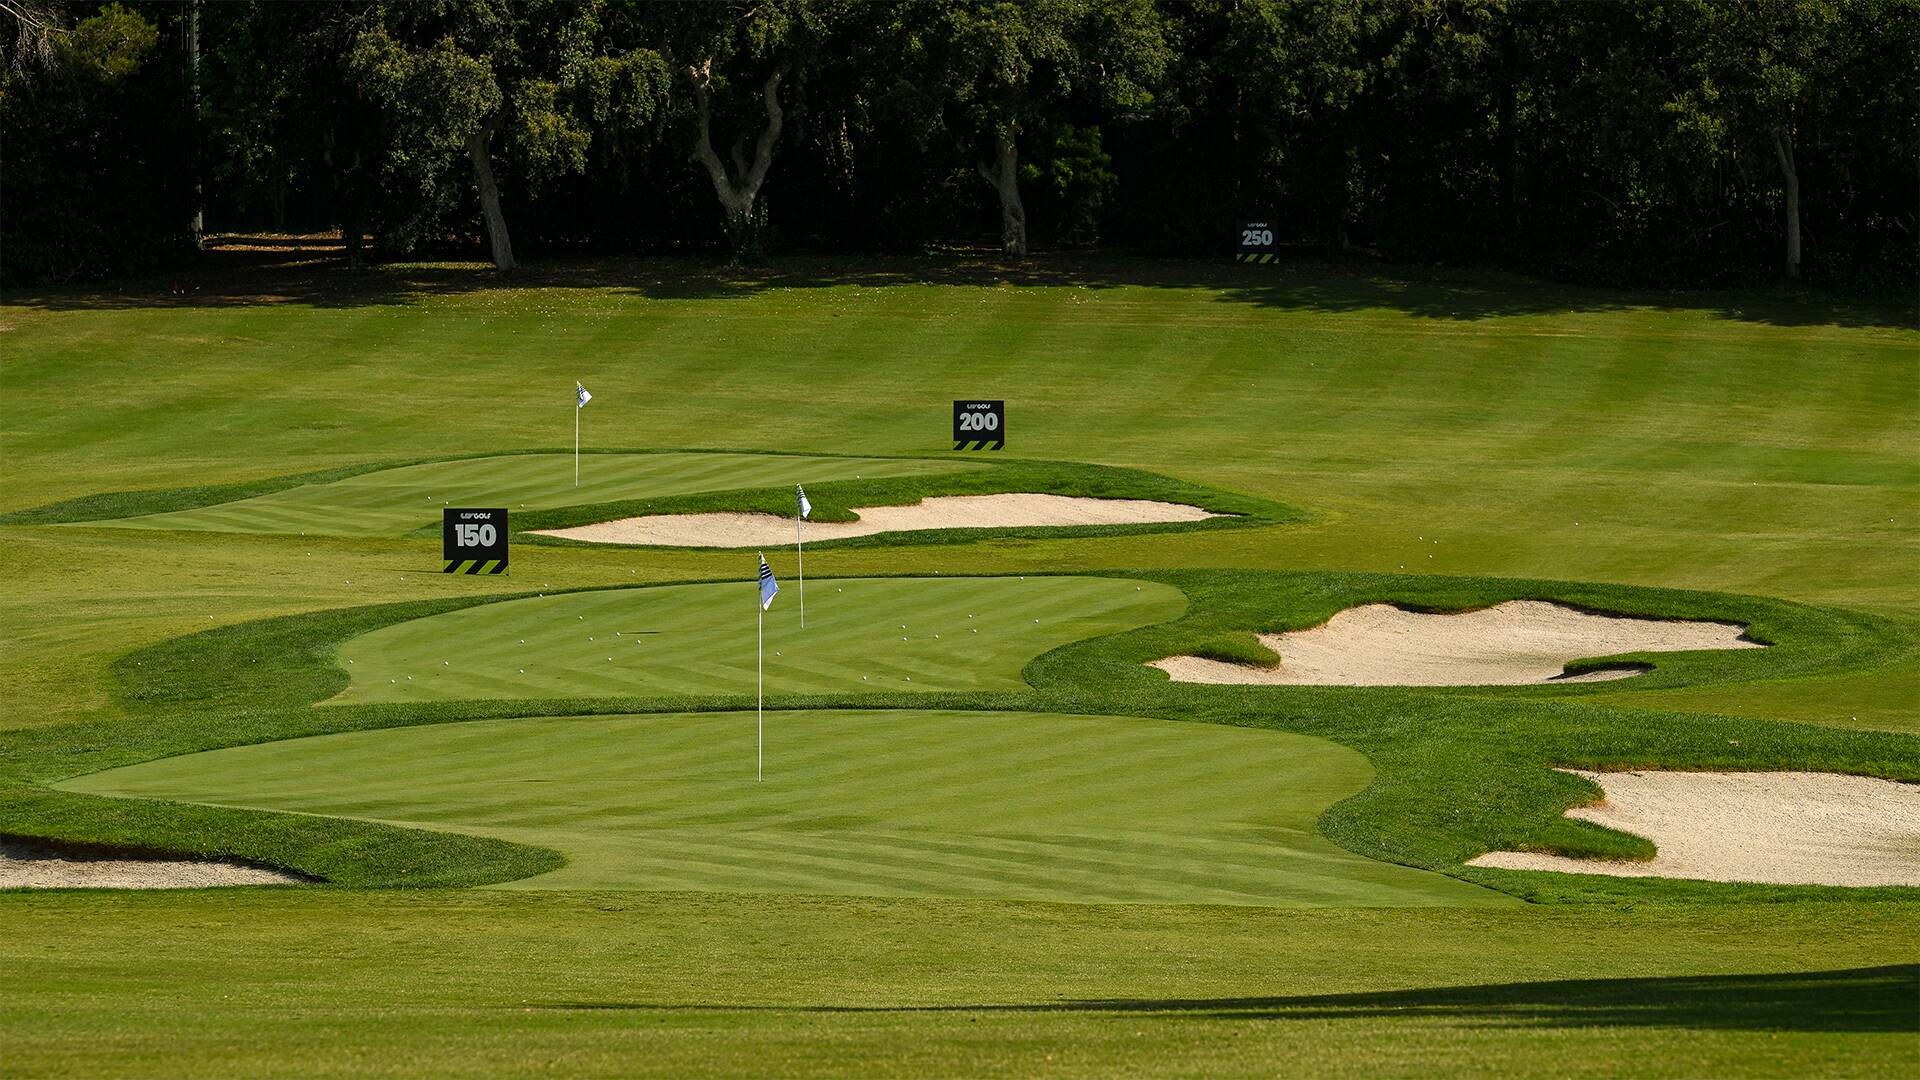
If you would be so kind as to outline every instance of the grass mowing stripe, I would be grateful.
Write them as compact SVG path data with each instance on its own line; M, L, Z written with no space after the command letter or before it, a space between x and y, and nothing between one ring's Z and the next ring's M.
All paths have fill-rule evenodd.
M774 483L819 484L869 475L877 477L947 472L980 467L968 461L780 456L757 454L656 453L582 455L581 484L574 485L571 455L529 454L450 460L372 471L326 483L301 485L218 505L98 522L116 527L241 532L292 532L347 536L401 535L438 525L444 505L504 505L513 513L692 494L713 489L759 488Z
M1646 842L1561 817L1562 809L1597 796L1591 785L1551 767L1823 768L1905 779L1920 778L1913 742L1896 736L1831 732L1792 725L1576 704L1622 685L1485 688L1241 688L1170 685L1139 663L1206 643L1232 628L1280 629L1309 624L1353 603L1392 602L1429 610L1453 610L1520 598L1555 600L1599 611L1746 622L1774 648L1655 657L1659 669L1636 680L1650 691L1838 671L1875 671L1912 652L1916 629L1892 620L1759 598L1584 584L1405 576L1163 571L1114 576L1177 586L1191 602L1186 616L1172 622L1057 649L1027 665L1036 690L905 693L904 682L878 693L807 694L777 698L785 707L888 707L1052 711L1161 717L1304 732L1364 750L1381 769L1370 788L1335 805L1320 822L1328 835L1355 852L1479 880L1535 899L1883 899L1901 892L1574 878L1461 868L1461 861L1488 849L1527 848L1615 858L1645 856ZM335 650L350 637L426 616L485 604L484 597L336 611L223 628L135 653L121 663L138 721L98 726L85 754L64 750L73 736L54 729L0 734L0 761L12 775L46 781L170 753L333 731L559 712L601 715L751 707L751 696L585 698L308 707L346 684ZM247 812L97 800L36 787L31 798L1 802L0 830L191 850L218 850L325 875L336 864L301 833L250 834ZM498 881L503 870L458 861L440 872L475 881ZM231 822L218 848L208 822Z
M478 267L381 265L355 274L302 270L284 299L61 292L5 305L7 471L0 507L30 506L109 488L228 484L276 473L567 439L553 393L604 357L594 408L649 401L648 440L888 452L939 447L948 398L986 371L1008 384L1016 452L1132 465L1328 511L1300 529L1197 529L1072 543L1038 536L952 548L850 551L846 573L1078 571L1123 566L1382 571L1613 581L1765 594L1913 617L1915 541L1913 311L1842 307L1805 293L1632 294L1484 274L1228 266L1042 255L1019 269L954 259L786 260L772 270L716 271L680 259L534 265L509 283ZM794 1075L1270 1074L1307 1063L1327 1075L1637 1073L1675 1062L1696 1075L1907 1075L1915 991L1915 905L1814 900L1808 890L1592 890L1575 881L1554 898L1626 902L1475 910L1114 909L969 902L480 891L0 896L8 1068L31 1075L344 1072ZM387 884L434 866L448 884L485 878L445 833L400 855L417 834L308 819L71 796L37 782L130 760L310 731L499 715L499 703L321 710L342 623L387 617L376 609L250 625L210 639L162 640L240 621L391 602L425 613L462 588L520 589L522 582L394 579L427 543L361 539L292 550L253 536L37 528L7 524L8 723L47 722L48 737L0 736L1 803L7 826L317 861ZM1115 685L1090 666L1068 688L971 702L1078 710L1109 694L1182 717L1317 729L1375 755L1375 786L1325 818L1343 844L1439 866L1475 843L1523 839L1590 792L1544 769L1558 759L1906 769L1911 740L1829 740L1772 719L1912 725L1911 642L1843 648L1830 621L1788 612L1814 644L1748 669L1664 667L1665 686L1491 697L1385 694L1353 705L1285 694L1194 698ZM528 553L557 589L628 582L635 560L613 552L548 548ZM643 579L716 579L726 561L681 550L648 559ZM745 364L751 382L710 377Z
M756 587L744 577L740 583L583 592L498 602L397 624L348 641L340 648L339 665L352 679L334 703L417 702L465 698L752 693L756 685ZM764 616L766 685L771 694L1022 688L1020 670L1031 658L1062 644L1179 616L1185 597L1165 585L1114 579L1037 576L1030 578L815 579L805 631L800 629L797 597L785 593Z
M62 785L72 791L358 816L533 844L564 853L568 865L515 888L657 888L668 880L696 889L969 896L1073 901L1400 904L1505 902L1503 897L1441 877L1371 862L1341 852L1312 831L1313 820L1332 802L1366 784L1367 768L1347 750L1295 736L1119 717L877 710L856 712L777 711L766 783L754 781L751 714L673 714L571 721L507 720L353 733L211 751L95 774ZM495 794L531 773L551 782ZM690 808L709 820L690 824Z

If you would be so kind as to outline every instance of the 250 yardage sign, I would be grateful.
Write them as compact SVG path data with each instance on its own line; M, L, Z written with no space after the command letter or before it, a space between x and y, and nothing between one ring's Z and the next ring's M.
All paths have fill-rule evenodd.
M503 508L446 508L443 512L443 558L447 563L443 573L454 573L470 562L464 572L477 575L487 563L493 564L487 573L500 574L508 567L508 541L507 510Z
M953 401L953 437L956 450L966 449L970 443L973 449L985 449L990 442L996 451L1005 447L1004 401L957 401Z
M1273 224L1267 220L1246 220L1239 223L1237 253L1237 261L1265 263L1274 261L1279 250Z

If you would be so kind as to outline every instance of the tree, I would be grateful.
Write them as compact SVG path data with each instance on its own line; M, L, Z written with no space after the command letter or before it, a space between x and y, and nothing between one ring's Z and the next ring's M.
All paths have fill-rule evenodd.
M704 169L722 209L725 229L736 258L757 258L764 238L765 213L761 195L789 117L781 93L791 84L796 94L820 58L821 46L848 7L839 0L762 0L758 2L689 2L658 4L649 9L658 21L672 59L691 90L689 123L691 158ZM729 127L734 132L725 157L715 147L716 131Z
M519 166L520 179L530 189L555 176L583 169L594 123L638 124L651 117L660 96L664 70L658 54L642 48L614 53L602 33L603 3L513 3L502 0L448 0L438 3L399 3L378 8L375 25L358 34L349 63L365 92L392 116L396 129L388 167L411 182L421 202L410 233L444 213L454 199L447 181L464 167L470 169L496 268L506 272L516 265L496 170L496 136L504 136L507 153Z
M1410 13L1412 5L1367 3L1363 0L1254 0L1229 6L1218 64L1230 77L1233 105L1256 177L1251 187L1276 203L1290 196L1331 249L1346 247L1348 225L1358 212L1361 195L1372 179L1361 166L1364 143L1378 140L1380 111L1368 108L1370 96L1405 59L1406 41L1396 30L1396 17Z
M1003 252L1023 258L1029 249L1026 206L1021 196L1020 144L1023 136L1048 136L1067 122L1075 105L1091 105L1107 111L1146 108L1170 56L1159 14L1149 0L1030 0L1023 2L972 3L967 0L912 0L896 5L892 34L900 46L902 79L921 83L927 89L902 94L903 99L917 104L930 139L944 134L971 160L974 172L993 189L1001 209Z
M0 201L0 279L8 283L74 281L171 269L192 258L190 233L191 180L184 72L178 58L158 46L178 10L160 9L161 24L129 6L106 2L68 26L47 21L50 56L0 70L0 129L5 131L5 199ZM59 19L49 7L41 10L50 21Z
M71 32L65 27L66 15L61 0L0 0L0 51L5 57L4 72L16 77L34 69L45 69L52 66L56 57L56 44L61 35ZM12 34L9 42L5 32L10 23Z
M1673 104L1675 111L1694 117L1697 129L1718 137L1720 152L1737 152L1741 144L1761 149L1779 170L1784 228L1784 273L1789 280L1799 280L1802 270L1802 166L1799 143L1802 132L1831 112L1849 74L1866 66L1869 54L1879 49L1873 20L1851 25L1841 7L1830 0L1698 0L1687 9L1697 25L1699 48L1688 86Z

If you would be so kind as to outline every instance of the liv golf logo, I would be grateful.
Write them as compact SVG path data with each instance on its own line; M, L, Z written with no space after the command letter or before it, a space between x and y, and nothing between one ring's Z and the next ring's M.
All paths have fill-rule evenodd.
M504 573L508 564L508 511L503 508L446 508L443 513L443 558L446 562L444 573L464 572L471 575L481 573L484 565L493 564L485 572L492 574Z

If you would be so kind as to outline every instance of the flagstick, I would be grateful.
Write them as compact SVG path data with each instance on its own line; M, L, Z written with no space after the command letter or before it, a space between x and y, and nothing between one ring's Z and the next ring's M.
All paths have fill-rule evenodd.
M575 486L579 486L579 458L580 436L580 418L581 406L576 397L575 416L576 420L575 427L575 451L574 455L575 473Z
M757 706L756 783L763 779L764 744L764 619L765 604L760 603L758 590L759 582L756 577L756 596L758 636L757 645Z
M798 588L801 628L805 629L804 580L804 554L801 536L801 518L797 513L796 518L796 548L799 562L798 579Z

